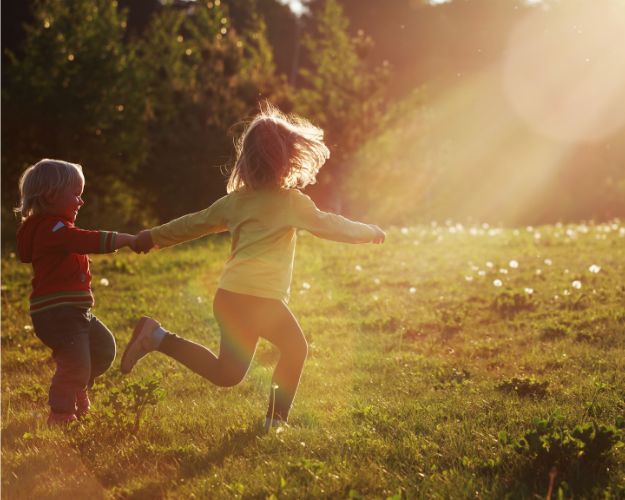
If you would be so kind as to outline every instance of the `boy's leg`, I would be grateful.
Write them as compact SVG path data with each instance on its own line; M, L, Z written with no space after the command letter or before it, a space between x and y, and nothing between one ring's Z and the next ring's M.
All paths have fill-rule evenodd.
M76 393L85 388L89 381L91 373L91 364L88 332L89 328L89 320L86 311L70 306L51 309L33 316L33 323L36 335L52 350L52 354L56 364L56 370L52 380L49 392L49 403L53 412L58 413L74 414L76 410Z
M93 383L94 379L107 371L113 363L116 353L116 346L114 336L106 326L94 316L90 315L89 334L90 353L91 363L91 374L88 384L89 388Z
M271 320L266 322L261 335L275 345L280 350L280 357L274 371L267 413L267 419L286 422L298 387L308 348L306 340L299 324L286 305L274 300L274 304L269 311Z

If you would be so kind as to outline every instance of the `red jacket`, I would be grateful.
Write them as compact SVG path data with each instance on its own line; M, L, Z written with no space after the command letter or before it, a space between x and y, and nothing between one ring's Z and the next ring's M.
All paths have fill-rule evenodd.
M57 216L47 215L33 215L23 222L17 233L18 253L20 260L25 263L32 263L34 274L32 285L33 290L30 299L30 310L31 314L63 305L71 305L83 308L89 308L95 303L91 290L91 275L87 253L110 253L115 251L116 232L83 230L75 227L73 223Z

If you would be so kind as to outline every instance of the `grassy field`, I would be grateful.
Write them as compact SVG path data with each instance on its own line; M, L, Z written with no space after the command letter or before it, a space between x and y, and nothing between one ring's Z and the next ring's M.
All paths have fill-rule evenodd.
M266 434L261 430L271 375L278 354L268 342L260 342L249 376L236 389L218 389L159 353L146 357L129 377L120 376L119 358L94 388L92 417L64 431L45 426L47 387L54 367L48 350L35 338L27 311L30 269L7 252L2 259L2 498L533 498L546 497L551 485L554 498L624 498L625 489L625 225L618 223L511 229L449 225L391 229L383 246L338 244L300 235L291 304L309 340L309 355L288 428ZM93 256L95 313L115 334L121 351L139 315L150 314L169 329L217 350L219 333L210 308L217 280L229 246L227 238L215 237L140 257L124 250L115 256Z

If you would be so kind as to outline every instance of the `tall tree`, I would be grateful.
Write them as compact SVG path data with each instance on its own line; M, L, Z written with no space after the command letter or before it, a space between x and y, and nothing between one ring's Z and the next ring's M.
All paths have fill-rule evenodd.
M38 0L33 3L33 22L25 28L26 34L20 57L8 52L9 66L5 68L2 93L3 112L2 117L3 203L5 216L8 202L14 205L17 201L17 178L27 165L44 157L55 157L83 164L87 179L86 196L90 202L86 206L81 220L110 226L129 223L141 211L128 191L128 185L145 157L146 145L143 121L144 100L141 91L142 75L135 70L135 53L123 43L126 24L125 12L118 9L116 3L105 0Z
M386 65L371 68L366 61L368 50L373 42L364 32L360 31L354 37L349 34L349 22L337 0L322 0L312 4L312 13L302 41L304 52L304 66L300 71L302 87L296 93L296 110L323 128L333 156L329 164L321 173L319 190L324 192L324 184L330 192L340 176L341 165L375 129L386 105L386 97L384 90L388 69ZM320 193L320 199L333 196Z
M239 33L232 27L227 8L216 1L189 6L183 10L168 6L152 21L139 48L144 72L153 76L145 89L147 98L150 145L149 157L145 165L144 177L152 192L157 198L155 205L159 218L164 219L203 207L226 191L221 168L227 162L232 151L232 126L253 112L259 99L270 97L279 101L284 90L284 82L276 77L271 50L266 39L264 22L257 16L252 16L244 33Z

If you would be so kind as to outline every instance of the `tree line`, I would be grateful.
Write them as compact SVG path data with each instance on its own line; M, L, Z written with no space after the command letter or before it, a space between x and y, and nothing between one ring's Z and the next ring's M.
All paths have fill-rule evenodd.
M532 8L555 20L564 3L546 0L549 9L520 0L455 0L435 7L425 0L402 0L381 3L375 0L311 0L308 13L298 18L278 0L118 0L7 0L3 5L2 152L2 230L11 241L17 223L10 209L17 203L17 179L26 166L43 157L58 157L83 164L87 178L86 203L79 220L84 226L134 229L205 207L225 192L224 172L232 160L232 142L261 100L268 99L285 111L300 113L325 130L332 157L309 192L322 207L387 224L408 224L447 218L526 224L587 219L605 219L625 215L625 128L598 142L571 145L549 184L538 186L532 194L523 193L512 183L516 206L499 192L508 172L527 169L506 143L489 143L489 156L469 166L465 152L479 137L485 115L497 119L511 112L495 90L481 89L481 100L467 94L449 118L443 111L445 93L453 96L472 88L469 82L503 58L508 33ZM510 116L520 145L536 143L537 137ZM25 20L24 30L16 30L10 6ZM479 178L480 190L465 188Z
M265 19L255 1L236 2L235 18L228 4L217 0L201 2L164 2L151 11L148 18L129 27L129 8L107 0L34 0L19 48L5 50L2 89L2 227L15 228L11 209L18 202L17 181L24 168L43 157L61 158L83 165L87 181L85 195L88 202L81 213L81 224L115 228L139 227L205 207L225 192L224 171L232 160L232 142L245 120L257 110L258 102L266 98L285 111L300 113L325 129L334 156L320 179L320 192L340 170L340 165L372 129L372 125L384 111L387 99L384 93L387 70L384 65L371 69L365 61L364 36L349 34L348 21L336 0L320 1L305 19L295 20L285 6L272 2L294 23L302 23L299 39L302 66L297 69L297 85L277 69Z

